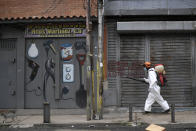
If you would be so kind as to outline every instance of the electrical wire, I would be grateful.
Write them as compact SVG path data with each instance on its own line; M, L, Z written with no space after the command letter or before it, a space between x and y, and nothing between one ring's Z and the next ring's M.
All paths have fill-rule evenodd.
M83 0L83 8L86 9L86 0Z
M97 1L99 0L91 0L91 7L95 6L96 8L97 5Z
M57 7L57 5L61 3L63 1L61 0L60 0L56 1L58 0L53 0L52 4L50 4L50 5L46 10L41 13L42 14L50 13L52 11Z

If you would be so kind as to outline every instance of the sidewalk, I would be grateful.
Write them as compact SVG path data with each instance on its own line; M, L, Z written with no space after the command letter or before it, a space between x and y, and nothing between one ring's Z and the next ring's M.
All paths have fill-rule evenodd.
M49 124L67 124L71 125L82 124L87 124L91 125L100 124L126 124L130 125L131 124L135 126L139 125L142 123L151 124L151 123L160 125L171 124L177 125L181 124L185 124L196 123L196 108L177 108L175 113L175 117L176 123L171 123L171 113L166 114L154 112L154 113L147 114L143 114L143 112L139 109L134 109L133 116L133 122L129 124L129 113L127 108L105 108L105 109L102 120L93 120L87 121L86 118L86 111L83 109L52 109L51 112L51 123ZM17 109L16 112L16 118L13 122L10 116L7 118L6 123L3 123L4 117L0 115L0 124L3 125L7 124L12 126L16 126L31 127L35 125L38 125L43 124L43 113L42 115L43 110L41 109Z

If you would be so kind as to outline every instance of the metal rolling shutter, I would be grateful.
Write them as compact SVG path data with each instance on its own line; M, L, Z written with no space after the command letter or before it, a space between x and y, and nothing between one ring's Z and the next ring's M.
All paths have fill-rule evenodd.
M137 66L140 64L138 63L143 63L145 56L145 40L143 36L121 36L120 54L120 59L122 63L124 63L128 62L128 66L125 66L124 69L124 73L123 75L125 76L136 77L134 78L144 77L144 73L143 68L142 66ZM140 82L125 78L122 77L124 76L121 76L121 106L126 106L129 104L134 104L134 106L144 106L144 103L146 98L147 92L147 88L145 84Z
M116 31L116 24L114 21L113 23L109 23L107 24L108 36L108 40L107 44L108 42L107 48L108 46L108 52L107 50L108 54L108 87L111 88L117 88L117 81L115 68L116 66L116 62L118 61L117 56L117 48L118 42L117 44L118 40L117 39L118 35Z
M168 85L166 88L162 88L161 94L162 94L165 99L170 103L168 104L174 103L178 106L193 106L192 99L192 77L191 72L192 68L191 61L191 45L190 36L188 35L179 35L173 36L170 35L166 36L155 36L151 37L150 42L150 52L151 62L155 64L157 63L161 63L165 64L166 74L167 79L168 81Z

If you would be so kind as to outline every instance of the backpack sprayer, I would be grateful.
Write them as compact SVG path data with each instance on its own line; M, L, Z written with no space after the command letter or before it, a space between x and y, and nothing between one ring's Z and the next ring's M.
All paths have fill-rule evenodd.
M162 64L156 64L155 66L155 70L157 77L157 84L161 87L167 86L166 85L167 81L165 76L166 72L165 73L164 65ZM147 84L149 84L145 82L144 78L139 78L127 77L123 77L126 78L131 79L137 81Z
M126 78L137 81L147 84L149 84L145 82L144 78L138 78L128 77L124 77L122 78Z
M164 87L166 85L167 81L165 76L166 72L165 73L164 65L162 64L156 64L155 67L155 71L157 75L157 83L160 87Z

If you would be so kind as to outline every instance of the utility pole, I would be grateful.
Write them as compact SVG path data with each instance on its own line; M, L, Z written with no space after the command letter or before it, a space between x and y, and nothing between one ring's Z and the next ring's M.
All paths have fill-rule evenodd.
M103 16L104 10L103 6L104 0L98 0L98 50L97 67L97 113L99 118L97 119L103 119L103 55L102 57L103 51Z
M92 56L90 48L91 46L91 40L92 22L90 20L91 13L90 0L86 0L86 6L87 4L86 13L86 47L87 51L86 60L86 64L87 70L86 68L87 73L86 80L87 98L87 121L91 120L91 99L92 101L91 92L92 81L91 70L92 70L91 63L91 58Z

